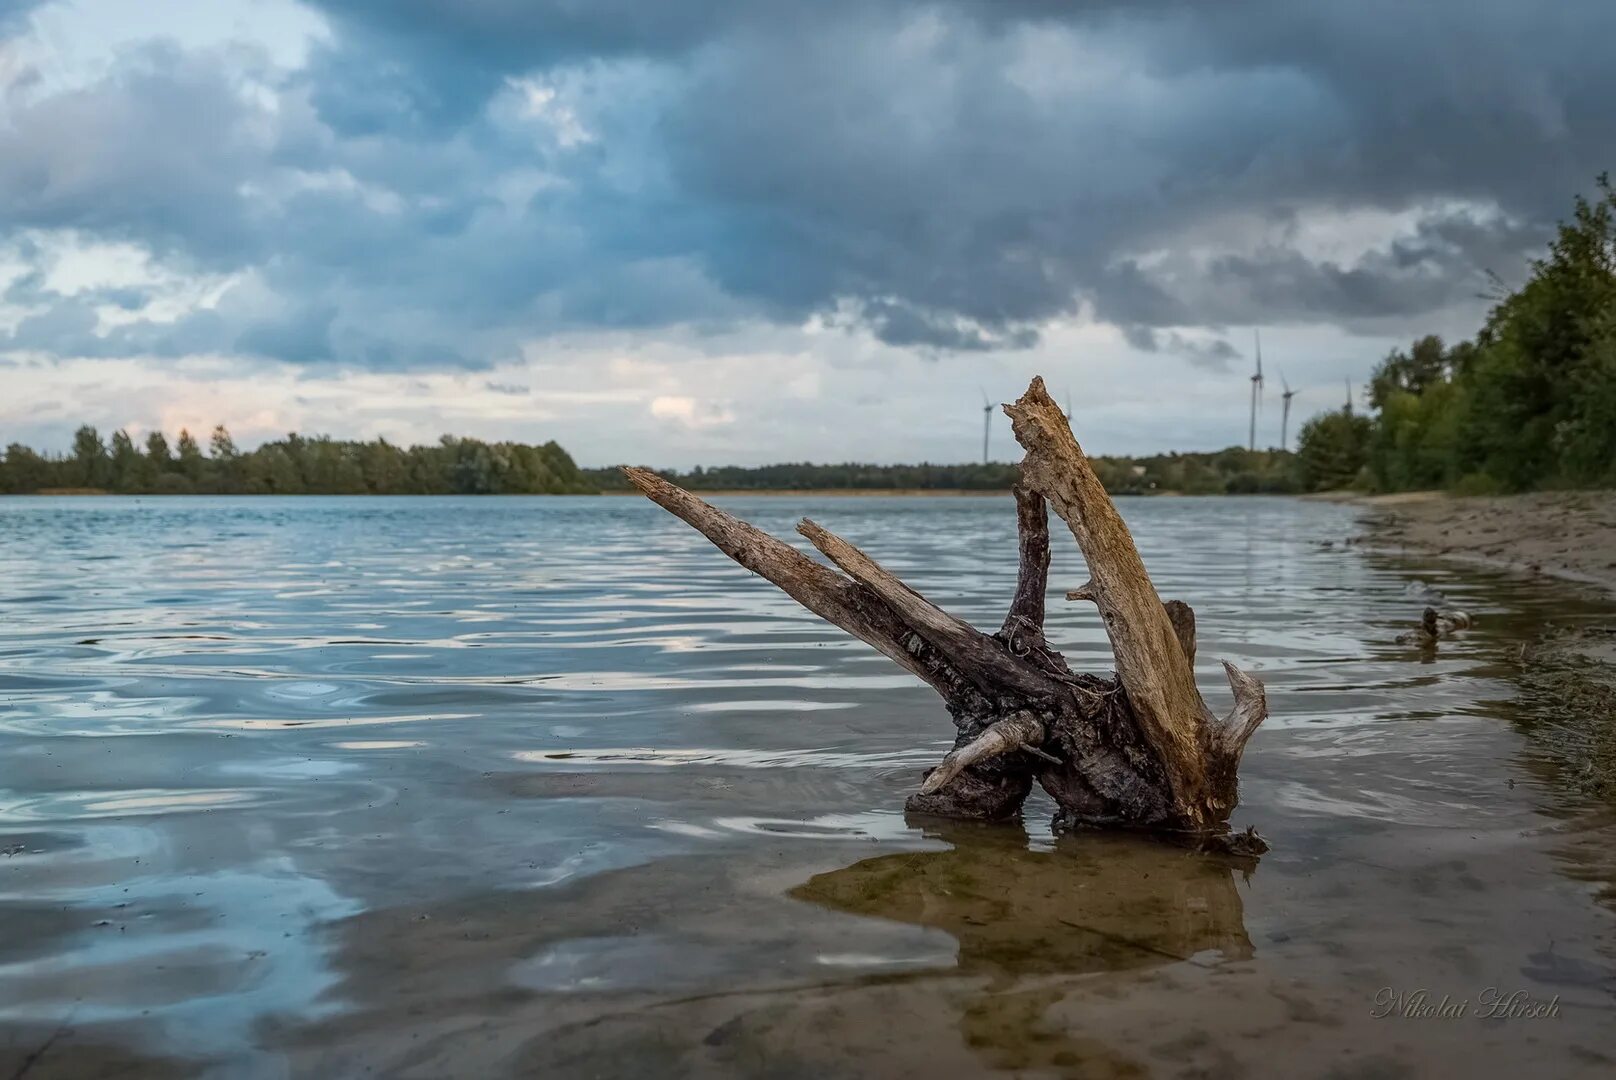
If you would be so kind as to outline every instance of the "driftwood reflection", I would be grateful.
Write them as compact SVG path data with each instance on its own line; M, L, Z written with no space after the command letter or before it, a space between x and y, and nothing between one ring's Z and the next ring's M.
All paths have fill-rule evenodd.
M883 855L813 877L789 895L838 911L893 920L944 930L958 941L960 973L1015 977L1127 969L1185 961L1212 950L1231 960L1252 955L1235 874L1249 873L1255 862L1175 847L1159 840L1114 832L1077 833L1058 838L1052 850L1031 850L1020 827L948 823L927 830L927 834L954 844L949 850Z
M1255 867L1255 860L1174 847L1155 839L1113 832L1061 836L1051 850L1032 850L1021 827L954 822L927 829L929 835L952 843L951 850L878 856L815 877L790 892L793 897L838 911L944 930L958 942L958 974L977 977L958 993L944 993L958 1008L956 1027L965 1044L990 1068L1016 1071L1053 1069L1072 1076L1143 1077L1149 1072L1126 1048L1055 1014L1056 1006L1079 986L1069 976L1249 958L1254 951L1244 926L1239 881Z

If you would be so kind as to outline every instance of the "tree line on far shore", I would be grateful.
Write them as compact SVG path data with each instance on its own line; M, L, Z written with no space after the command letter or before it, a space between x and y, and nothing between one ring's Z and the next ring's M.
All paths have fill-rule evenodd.
M692 491L802 491L821 490L1008 491L1019 473L1014 463L889 465L788 463L762 466L696 467L687 471L658 470L662 476ZM1303 490L1294 455L1280 450L1251 451L1240 446L1213 452L1169 453L1140 457L1093 457L1090 461L1108 492L1118 495L1163 493L1200 494L1256 494L1289 493ZM617 468L583 470L584 478L605 492L631 489Z
M1546 255L1532 261L1527 282L1512 293L1502 290L1475 340L1450 344L1432 335L1390 353L1376 368L1364 396L1374 415L1354 414L1350 408L1311 419L1300 432L1298 455L1301 481L1307 490L1350 487L1383 491L1447 488L1470 495L1547 488L1616 486L1616 193L1607 174L1600 176L1594 198L1576 197L1572 219L1559 227Z
M383 440L364 442L292 435L240 452L224 426L215 428L205 449L183 429L172 446L162 432L151 433L138 443L121 430L105 441L94 427L82 426L66 455L45 455L13 442L0 460L0 493L19 494L59 491L95 491L122 494L582 494L631 490L618 468L580 469L555 441L539 446L444 436L436 445L400 447ZM1008 491L1018 474L1015 464L897 465L800 463L752 467L732 466L660 471L675 482L696 491L863 490ZM1106 489L1114 494L1270 494L1302 491L1295 454L1232 447L1209 453L1170 453L1141 457L1098 457L1091 460Z
M539 446L444 436L436 445L400 447L381 439L364 442L292 435L240 452L224 425L213 430L206 453L189 431L181 430L173 447L162 432L151 432L139 445L123 430L105 441L94 427L80 426L67 455L43 455L17 443L10 444L0 462L0 492L14 494L47 491L104 491L127 494L548 494L587 493L593 490L566 451L553 441Z

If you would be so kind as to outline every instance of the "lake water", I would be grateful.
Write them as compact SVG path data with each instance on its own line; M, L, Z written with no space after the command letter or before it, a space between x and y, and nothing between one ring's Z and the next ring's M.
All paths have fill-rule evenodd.
M0 499L0 1075L55 1076L970 1076L1609 1076L1616 1067L1616 826L1608 808L1581 797L1514 682L1514 657L1545 625L1608 621L1611 612L1560 587L1370 554L1341 542L1356 529L1351 508L1285 499L1149 499L1121 503L1160 591L1197 608L1201 681L1216 709L1228 701L1218 657L1265 678L1273 715L1247 749L1237 825L1255 824L1274 847L1254 868L1114 834L1052 839L1047 798L1033 797L1022 825L972 826L904 819L902 799L948 748L953 729L930 690L725 559L685 525L639 498ZM1015 582L1014 510L1009 498L755 498L715 500L782 537L806 513L862 546L946 608L993 629ZM1418 617L1417 576L1480 617L1478 629L1426 656L1392 641ZM1108 672L1111 658L1091 606L1052 601L1049 635L1076 668ZM1555 1016L1485 1016L1488 990L1556 1002ZM1057 521L1052 596L1086 576ZM1465 1005L1425 1016L1409 994Z

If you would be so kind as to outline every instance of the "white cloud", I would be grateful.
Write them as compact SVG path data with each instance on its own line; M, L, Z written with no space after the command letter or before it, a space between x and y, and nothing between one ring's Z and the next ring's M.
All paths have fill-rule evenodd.
M526 119L537 123L548 129L552 137L562 149L569 149L596 141L596 136L586 128L574 108L564 100L556 87L533 77L510 79L509 84L519 97L521 115Z
M396 215L404 209L404 200L396 193L376 183L361 181L345 168L332 168L323 170L285 169L274 171L263 180L244 184L241 192L250 198L268 200L281 204L305 192L334 193L350 197L377 214Z
M354 372L275 365L248 369L224 356L173 361L120 360L12 361L0 400L0 424L12 439L63 450L80 421L109 430L207 430L224 421L243 447L292 431L428 444L444 433L528 441L557 440L586 466L630 462L677 467L798 460L967 461L980 457L983 390L996 402L1015 398L1033 374L1043 374L1059 401L1072 400L1079 439L1095 453L1143 453L1171 449L1216 449L1245 442L1249 384L1240 360L1228 374L1199 370L1166 353L1138 353L1114 327L1076 319L1053 326L1035 350L927 360L859 333L819 333L756 324L716 336L687 328L657 333L579 334L533 346L523 358L479 372ZM1267 329L1264 334L1265 367L1282 369L1298 394L1290 431L1316 411L1339 407L1344 376L1359 381L1370 364L1397 340L1357 338L1323 325ZM1018 454L1005 419L995 414L990 440L994 460L1011 460ZM1280 424L1276 392L1260 417L1259 436L1277 444Z
M672 420L691 428L701 428L732 424L735 420L735 414L726 404L714 401L703 401L687 396L658 396L651 401L649 409L652 416L659 419Z
M12 43L12 65L26 65L39 73L40 81L31 91L42 95L89 84L105 75L119 55L132 47L159 41L173 42L186 49L205 49L244 43L265 56L272 65L286 70L303 66L313 43L329 38L330 30L323 17L297 0L164 0L160 3L139 3L128 0L57 0L32 14L28 31ZM0 85L4 85L7 63L0 52Z
M35 303L7 303L0 299L0 330L13 330L22 318L49 310L53 296L69 298L112 289L120 294L120 302L96 304L97 333L104 334L114 327L142 322L171 323L194 312L215 307L226 291L241 282L246 275L202 272L159 258L141 244L101 241L73 230L26 230L8 244L0 244L0 298L27 273L37 270L42 297Z

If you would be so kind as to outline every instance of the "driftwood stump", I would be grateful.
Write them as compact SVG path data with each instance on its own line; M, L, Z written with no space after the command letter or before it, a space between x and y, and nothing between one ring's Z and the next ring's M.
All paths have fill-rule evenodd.
M1193 834L1215 844L1255 853L1265 847L1253 833L1229 837L1227 820L1237 801L1237 767L1245 744L1267 713L1262 682L1225 662L1235 706L1221 719L1211 712L1194 683L1195 618L1183 601L1161 602L1125 524L1071 432L1066 417L1036 377L1023 397L1004 408L1025 454L1015 494L1019 530L1020 578L1001 629L988 635L937 607L850 543L806 518L797 528L838 569L832 569L644 469L624 468L629 479L650 499L696 528L729 557L773 583L806 608L876 648L940 693L957 729L956 745L905 803L912 812L981 819L1013 817L1036 780L1058 803L1057 831L1086 826L1139 828ZM1050 555L1047 506L1067 523L1088 565L1091 579L1066 597L1096 604L1114 651L1115 679L1074 672L1044 638L1045 602Z

